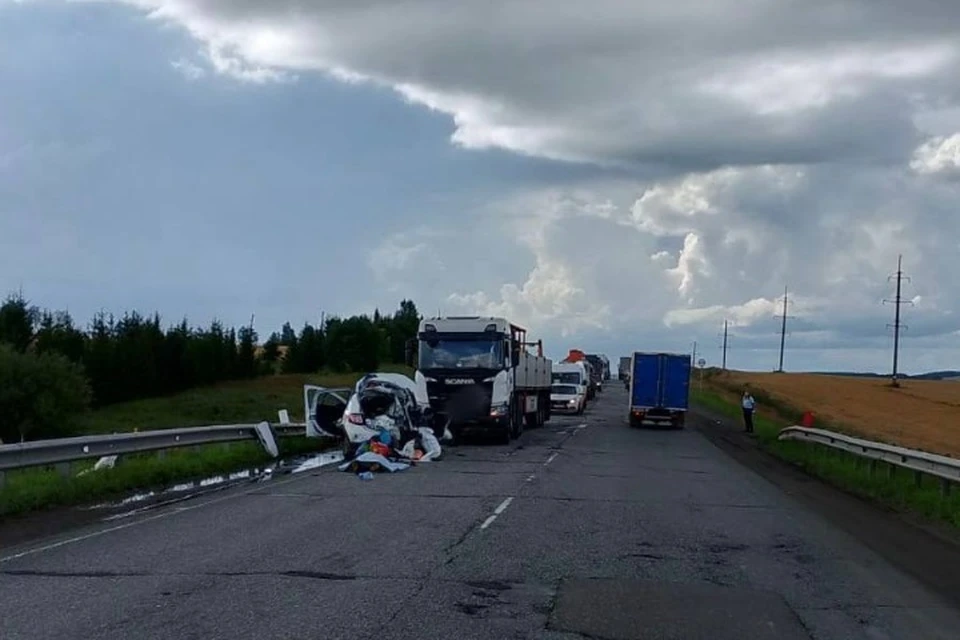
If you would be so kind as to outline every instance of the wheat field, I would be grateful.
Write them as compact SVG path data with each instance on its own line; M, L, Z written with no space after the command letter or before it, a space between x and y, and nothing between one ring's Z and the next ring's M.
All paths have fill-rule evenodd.
M729 389L747 386L755 391L762 390L775 399L800 411L811 411L815 416L815 426L824 426L824 421L853 435L930 452L960 457L960 381L903 380L900 388L889 387L889 380L826 375L729 372L716 380Z

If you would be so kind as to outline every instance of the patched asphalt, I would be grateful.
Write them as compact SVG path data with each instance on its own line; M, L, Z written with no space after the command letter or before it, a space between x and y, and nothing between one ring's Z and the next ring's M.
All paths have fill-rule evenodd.
M498 639L775 638L938 640L957 637L960 619L950 604L843 528L718 448L697 427L714 428L707 420L680 431L636 430L625 425L626 392L615 384L602 393L583 416L559 417L508 446L479 443L445 449L445 459L367 482L329 468L230 489L117 520L75 528L51 538L0 550L0 636L6 640L25 638L247 638Z

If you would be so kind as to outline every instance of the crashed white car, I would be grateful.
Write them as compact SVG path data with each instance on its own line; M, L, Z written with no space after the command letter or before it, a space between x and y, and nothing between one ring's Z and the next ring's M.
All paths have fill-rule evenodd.
M310 385L304 385L304 398L308 437L333 437L342 439L345 458L352 457L358 446L380 435L383 430L389 432L395 443L403 440L405 434L416 434L422 427L434 431L433 418L428 399L418 397L416 383L405 375L393 373L371 373L362 377L352 389L343 388L333 389ZM442 428L437 436L447 440L451 437L447 428Z

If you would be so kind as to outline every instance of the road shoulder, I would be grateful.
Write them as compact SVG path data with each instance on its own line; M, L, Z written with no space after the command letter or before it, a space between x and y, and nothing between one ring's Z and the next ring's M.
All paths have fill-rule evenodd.
M918 517L894 511L844 491L816 478L760 449L757 443L726 417L702 408L694 408L692 425L712 443L736 461L778 487L782 491L841 530L854 537L901 571L911 576L955 606L960 607L960 534L940 524L922 520Z

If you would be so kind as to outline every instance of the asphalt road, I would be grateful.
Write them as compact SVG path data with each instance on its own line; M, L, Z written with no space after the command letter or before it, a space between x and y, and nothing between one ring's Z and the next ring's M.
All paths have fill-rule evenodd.
M681 431L633 430L625 425L626 393L614 384L580 417L559 417L508 447L479 444L446 449L444 460L365 482L330 468L231 489L0 551L0 636L5 640L28 638L97 638L258 639L280 638L595 639L921 639L957 638L960 618L950 605L849 534L724 453L693 426Z

